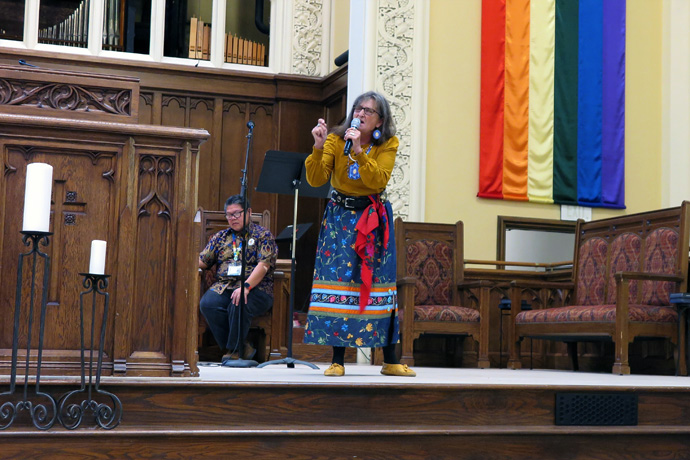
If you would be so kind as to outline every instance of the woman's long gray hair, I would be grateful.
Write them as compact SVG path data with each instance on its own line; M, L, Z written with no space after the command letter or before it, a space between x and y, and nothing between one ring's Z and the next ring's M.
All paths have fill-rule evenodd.
M348 116L344 123L333 128L332 132L343 138L346 130L350 128L354 113L355 107L359 106L364 101L370 99L374 101L376 109L381 119L382 123L380 128L381 134L379 139L372 139L374 145L381 145L396 134L396 129L389 104L383 95L374 91L370 91L364 93L357 97L352 106Z

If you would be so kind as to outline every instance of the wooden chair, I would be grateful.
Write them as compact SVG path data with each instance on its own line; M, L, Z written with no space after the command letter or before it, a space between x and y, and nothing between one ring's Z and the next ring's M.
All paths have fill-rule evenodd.
M483 368L489 367L488 349L489 331L489 313L490 283L482 281L463 282L463 223L447 224L405 222L398 217L395 222L395 232L397 256L398 298L400 311L402 351L401 362L410 365L414 365L413 342L423 334L471 336L478 344L478 367Z
M260 330L259 341L257 351L257 361L264 361L270 359L280 359L286 346L287 316L287 307L289 299L289 272L276 269L274 273L274 301L273 308L266 314L253 318L250 328ZM228 228L228 224L224 211L207 211L200 207L197 214L200 225L199 231L198 252L203 250L211 236L221 230ZM201 297L215 281L215 269L200 271L200 289L196 300L197 306ZM252 213L250 221L269 229L270 221L270 212L266 210L262 213ZM203 315L199 315L198 326L199 342L201 346L203 334L209 329Z
M577 341L613 341L615 358L613 373L629 375L628 346L637 338L667 338L675 345L679 345L677 311L668 300L671 293L685 292L687 288L688 260L690 221L688 201L679 207L587 222L579 221L577 225L572 278L570 283L537 283L513 282L511 297L510 356L509 367L520 368L520 342L525 337L564 341L568 346L574 368L577 369ZM520 312L519 308L521 299L535 300L532 291L545 288L572 290L565 306ZM684 346L676 348L680 354L681 372L684 372Z

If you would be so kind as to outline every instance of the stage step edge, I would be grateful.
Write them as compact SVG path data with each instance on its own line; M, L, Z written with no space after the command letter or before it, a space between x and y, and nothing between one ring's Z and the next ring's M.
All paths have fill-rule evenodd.
M596 426L559 426L507 427L485 426L463 427L451 426L426 429L411 428L407 429L394 426L384 427L378 425L374 428L342 429L303 429L293 428L287 429L278 427L262 429L195 429L191 430L177 429L139 429L130 427L123 429L104 430L89 428L67 430L60 428L46 431L18 429L10 429L0 432L0 438L62 436L73 437L92 436L115 437L120 436L133 437L184 436L190 437L199 436L351 436L408 436L453 435L457 436L468 435L516 435L552 435L556 436L571 435L648 435L690 434L690 426Z

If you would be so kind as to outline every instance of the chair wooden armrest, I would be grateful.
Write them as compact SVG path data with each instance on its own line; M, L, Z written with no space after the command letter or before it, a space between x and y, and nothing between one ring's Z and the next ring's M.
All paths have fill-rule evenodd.
M571 282L537 281L525 280L514 280L510 282L511 287L515 287L525 289L573 289L575 283Z
M493 287L497 284L486 280L474 280L470 281L464 281L457 283L456 287L459 289L467 289L485 287Z
M624 280L636 280L659 281L678 282L682 282L683 278L677 275L661 274L654 273L636 272L618 272L613 275L617 282Z
M406 277L397 279L396 283L398 286L407 285L414 285L417 281L415 277L410 276Z
M467 259L463 260L465 265L492 265L504 267L519 267L538 268L542 268L545 270L556 270L556 269L572 267L572 261L563 261L550 263L532 262L521 262L497 260L488 260Z

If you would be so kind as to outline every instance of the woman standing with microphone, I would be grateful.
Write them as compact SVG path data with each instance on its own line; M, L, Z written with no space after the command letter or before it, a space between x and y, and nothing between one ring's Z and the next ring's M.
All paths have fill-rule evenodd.
M383 96L376 92L367 92L357 97L346 121L328 133L328 127L322 118L312 130L314 144L312 153L305 161L308 183L317 188L330 180L334 190L326 208L320 231L315 264L315 270L304 342L310 344L329 345L333 347L332 365L325 371L325 376L341 376L345 374L344 363L345 347L383 347L384 359L381 374L414 377L416 373L406 365L399 364L394 346L399 340L399 327L396 294L396 260L392 208L385 195L385 188L391 176L399 143L389 104Z

